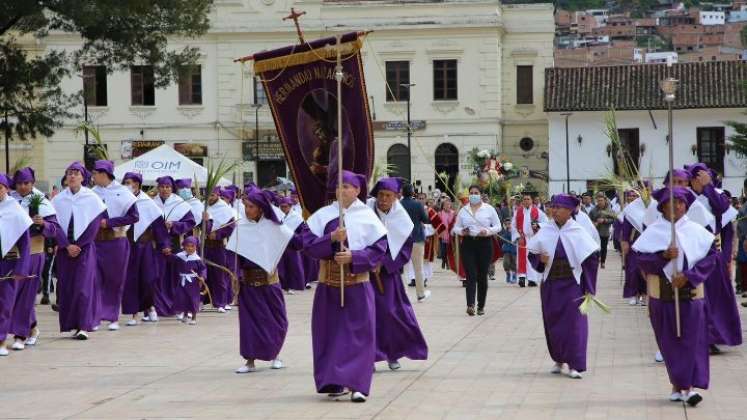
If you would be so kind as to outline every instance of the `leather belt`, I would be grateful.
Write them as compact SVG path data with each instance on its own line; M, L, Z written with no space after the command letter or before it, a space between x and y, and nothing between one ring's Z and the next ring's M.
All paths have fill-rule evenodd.
M647 285L647 291L649 296L656 299L667 302L674 302L674 289L669 281L657 275L646 275ZM686 301L703 299L705 294L704 290L704 286L702 283L695 288L687 287L677 289L680 301Z
M320 283L333 287L341 288L340 271L340 265L332 260L320 260L320 269L318 279ZM349 266L345 266L344 279L344 286L350 286L370 281L368 272L357 274L349 273Z
M110 241L121 238L126 238L126 231L121 230L117 230L110 228L103 228L98 231L95 241Z
M277 272L275 272L270 275L265 270L258 268L252 268L248 269L243 269L243 277L241 281L242 283L252 287L258 287L271 285L279 282Z
M556 258L552 261L552 265L549 272L547 276L548 280L553 280L565 279L574 277L573 273L573 269L570 265L567 259L563 258Z
M2 257L1 261L16 261L20 259L20 255L17 247L14 246L4 257Z
M36 235L32 236L31 235L30 252L32 255L44 253L45 249L45 238L41 235Z
M150 242L154 240L154 236L151 229L149 228L148 228L141 234L137 241L138 243L143 244Z

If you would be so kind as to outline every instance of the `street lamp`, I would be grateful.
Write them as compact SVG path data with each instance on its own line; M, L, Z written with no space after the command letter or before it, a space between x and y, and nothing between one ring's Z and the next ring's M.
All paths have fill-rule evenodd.
M569 117L573 113L562 113L561 115L565 117L565 138L566 160L566 191L567 195L571 191L570 187L570 183L569 150Z
M407 178L411 183L412 163L411 140L412 131L411 120L411 87L415 86L415 83L401 83L400 86L407 89L407 137L408 159L408 171Z

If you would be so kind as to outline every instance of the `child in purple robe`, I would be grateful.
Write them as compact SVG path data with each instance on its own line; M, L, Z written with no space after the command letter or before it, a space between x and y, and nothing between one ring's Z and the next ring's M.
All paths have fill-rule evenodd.
M282 289L289 294L294 294L294 291L302 291L306 289L306 277L301 252L293 249L286 249L280 262L278 268L278 273ZM302 233L306 226L301 215L293 209L293 200L289 197L281 197L278 201L279 208L283 212L284 216L282 222L297 234Z
M197 249L199 242L197 238L191 236L186 238L182 242L183 250L172 257L172 262L174 281L177 285L177 291L175 295L173 310L177 313L183 313L182 320L190 325L196 325L197 321L197 314L200 310L201 304L201 285L204 281L207 275L207 268L205 264L197 253Z
M28 281L30 266L30 241L29 228L33 223L27 213L9 193L11 181L5 174L0 174L0 356L8 356L8 350L4 342L11 326L11 319L16 298L16 289L21 286L19 282Z
M551 370L552 374L561 374L564 363L568 365L568 377L579 380L586 369L586 353L588 338L588 318L580 312L579 305L585 297L596 293L599 245L586 229L572 218L573 213L579 204L579 200L573 195L559 194L552 198L553 221L542 225L539 231L527 243L529 261L537 272L541 273L542 281L540 291L544 329L549 352L555 364Z
M703 399L693 388L707 389L709 384L708 338L704 282L719 265L718 255L713 246L714 236L699 224L689 220L685 213L695 197L682 187L672 189L664 188L654 193L662 217L649 226L633 246L636 258L646 276L649 298L650 320L672 384L671 401L684 401L691 406L695 406ZM676 312L675 293L679 296L680 334L678 337ZM675 220L676 243L672 245L671 220Z

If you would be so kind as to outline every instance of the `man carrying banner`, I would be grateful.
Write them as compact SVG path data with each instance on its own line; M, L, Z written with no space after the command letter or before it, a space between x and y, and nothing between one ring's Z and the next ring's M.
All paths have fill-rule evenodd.
M372 272L376 304L376 361L387 361L390 370L398 370L401 366L398 359L406 357L412 360L427 360L428 348L405 290L399 271L409 259L412 246L412 233L414 225L406 211L401 207L397 198L401 188L399 178L381 178L371 191L372 197L366 202L381 220L387 229L387 251L381 261L381 265Z
M387 249L386 229L374 212L358 199L359 195L365 197L366 177L345 170L342 175L343 182L339 190L340 202L336 201L316 211L307 221L309 230L304 236L304 253L320 261L319 284L315 293L312 316L312 338L314 358L314 373L317 392L326 393L333 399L351 393L352 402L365 402L370 391L375 355L375 299L369 273L379 264ZM344 212L344 227L340 226L339 215L341 205ZM341 289L344 284L344 306L341 305ZM345 273L341 277L341 264Z
M528 262L528 255L526 247L526 242L535 235L541 223L547 223L547 216L537 206L533 205L533 197L537 193L530 191L525 191L522 195L522 199L521 204L515 212L511 223L512 237L512 241L518 241L517 269L518 281L520 287L525 287L525 284L530 287L534 287L540 279L539 275Z
M714 235L698 224L689 220L686 214L695 197L683 187L675 187L671 191L667 186L652 194L658 203L657 208L663 215L645 230L632 246L637 263L646 276L649 299L649 313L656 340L664 359L672 386L671 401L684 401L693 407L703 400L693 388L707 389L709 384L708 336L704 284L714 270L719 270L719 256L713 245ZM676 236L676 247L672 247L672 220L675 224Z

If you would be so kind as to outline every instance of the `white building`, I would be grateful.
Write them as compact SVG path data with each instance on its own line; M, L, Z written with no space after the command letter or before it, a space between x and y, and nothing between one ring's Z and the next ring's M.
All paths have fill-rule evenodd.
M679 62L678 61L678 52L653 52L645 54L645 64L675 63Z
M473 147L501 150L542 188L547 171L547 120L541 108L544 68L551 66L554 30L552 4L502 5L499 0L442 0L438 1L362 0L353 2L338 0L216 0L211 15L211 29L199 40L170 40L175 49L187 45L200 48L199 67L186 84L160 89L150 89L148 67L108 75L91 67L86 75L91 84L89 117L103 134L111 157L118 161L129 158L133 145L136 153L163 142L189 144L181 147L199 161L225 158L242 166L233 176L236 183L258 178L262 184L275 175L286 175L286 167L270 113L260 88L256 98L261 107L254 107L255 91L251 63L240 65L232 60L261 51L298 43L293 22L282 21L292 6L307 13L300 20L307 40L349 30L374 30L362 48L368 93L374 121L377 163L395 163L404 174L408 162L407 137L405 127L407 103L404 83L414 83L410 97L411 117L415 129L412 138L412 178L425 189L437 187L436 172L470 171L466 156ZM73 133L78 121L70 121L48 141L48 173L54 181L70 161L81 158L83 138ZM45 41L50 49L73 49L81 44L76 36L52 33ZM65 82L65 91L80 92L84 80L77 76ZM399 89L394 98L386 92L387 69L390 88ZM254 162L257 136L259 140L259 165Z
M721 11L699 11L699 21L701 25L709 26L712 25L721 25L725 24L726 19L725 12Z
M673 113L674 161L676 167L703 161L723 175L723 187L737 197L741 192L746 169L744 157L737 156L726 144L726 139L734 132L724 121L747 121L744 112L747 102L743 84L747 77L747 68L739 61L725 62L676 63L670 68L663 64L622 66L548 69L546 73L545 110L548 114L550 134L550 193L556 193L570 190L576 192L594 189L594 184L608 178L616 171L613 158L615 151L605 133L605 113L614 106L618 131L622 142L638 166L641 177L654 180L656 185L660 185L668 169L667 118L666 104L658 87L659 80L671 76L680 80ZM566 159L566 143L568 147L568 165Z

